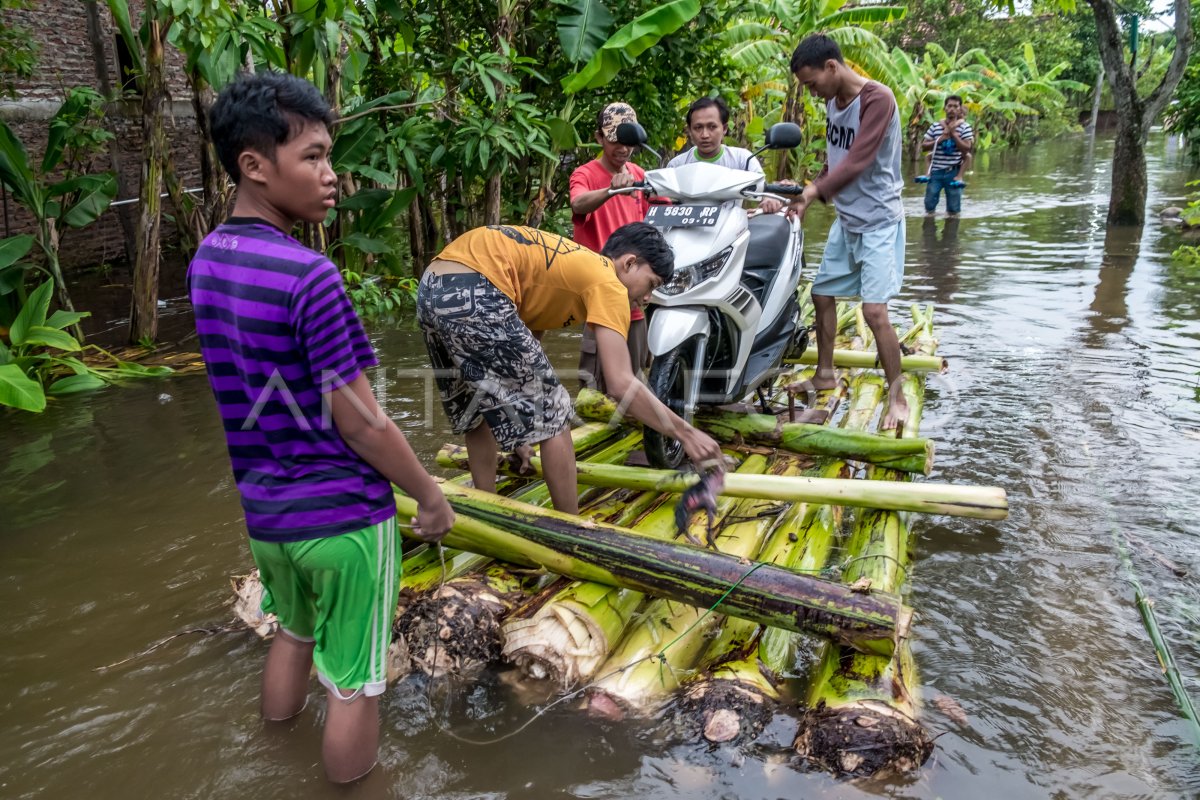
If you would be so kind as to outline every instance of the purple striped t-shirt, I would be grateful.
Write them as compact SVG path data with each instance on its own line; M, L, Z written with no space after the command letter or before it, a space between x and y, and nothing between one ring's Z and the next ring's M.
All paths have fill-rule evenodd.
M351 449L339 435L322 395L354 380L365 369L379 363L347 297L338 269L327 259L264 221L235 217L206 236L188 268L188 285L204 360L224 427L233 471L241 497L250 537L267 542L296 541L338 535L380 523L396 513L390 483Z

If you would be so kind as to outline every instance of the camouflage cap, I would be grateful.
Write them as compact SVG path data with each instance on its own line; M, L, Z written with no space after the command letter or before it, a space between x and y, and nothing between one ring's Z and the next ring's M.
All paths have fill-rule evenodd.
M617 142L616 131L619 125L626 122L637 123L637 117L633 108L625 102L613 102L605 107L600 116L600 132L608 142Z

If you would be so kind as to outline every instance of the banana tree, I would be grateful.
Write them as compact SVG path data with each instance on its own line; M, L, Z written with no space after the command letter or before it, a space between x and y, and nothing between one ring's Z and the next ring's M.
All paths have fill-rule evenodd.
M37 221L35 240L50 274L62 308L66 313L74 313L74 307L62 273L59 256L62 227L82 228L93 223L108 207L116 195L117 185L113 172L79 174L73 162L78 143L77 134L81 126L86 126L94 111L94 93L72 91L51 120L46 148L40 166L32 163L23 144L6 124L0 120L0 181ZM76 339L83 340L82 331L76 318L70 325ZM65 171L67 178L55 182L50 176Z
M122 361L94 345L85 346L66 330L88 316L90 312L70 312L60 309L50 313L53 282L47 280L30 293L8 329L8 344L0 339L0 405L27 411L39 412L45 409L47 396L61 396L94 390L123 379L159 377L171 374L174 370L164 366L148 367L135 363ZM83 361L79 356L85 350L95 351L113 362L111 366L101 366Z
M526 213L526 222L531 225L540 225L550 198L551 182L558 160L557 152L575 148L580 144L576 131L579 116L575 110L577 95L606 86L621 72L636 63L639 57L667 37L677 32L698 16L702 9L701 0L670 0L643 13L610 35L609 31L614 22L612 15L600 0L555 0L565 10L557 17L557 31L563 54L575 70L562 78L561 87L566 96L561 110L546 120L551 136L551 156L543 161L537 194Z

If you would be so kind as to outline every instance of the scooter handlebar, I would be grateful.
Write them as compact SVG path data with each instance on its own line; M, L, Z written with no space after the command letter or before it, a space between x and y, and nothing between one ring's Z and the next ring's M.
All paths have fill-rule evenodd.
M639 191L649 192L653 190L647 181L638 181L627 187L620 189L608 189L609 196L621 194L627 194Z
M805 187L801 185L769 183L765 185L764 192L769 193L785 195L799 195L803 193Z

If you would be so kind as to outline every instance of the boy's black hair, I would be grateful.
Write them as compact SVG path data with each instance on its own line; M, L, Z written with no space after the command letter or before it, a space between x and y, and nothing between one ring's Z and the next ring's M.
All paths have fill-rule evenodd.
M674 253L659 229L648 223L642 222L633 222L622 226L614 231L603 246L601 253L612 260L629 253L649 263L655 274L665 282L671 279L674 271Z
M237 161L241 153L247 149L254 149L273 160L277 146L285 143L302 129L305 123L318 122L329 128L334 120L334 115L324 98L311 82L285 73L265 71L241 76L222 90L210 112L210 127L215 149L222 164L235 183L240 183L241 176Z
M823 68L826 62L831 59L844 64L844 59L839 47L835 41L826 35L822 34L813 34L802 40L796 48L791 59L790 68L793 74L804 68Z
M957 101L962 106L962 99L959 95L951 94L946 97L943 104L945 107L945 104L951 101Z
M730 114L729 109L725 101L719 96L716 97L703 97L693 102L689 107L686 116L686 126L690 128L693 112L701 110L705 108L714 107L718 108L721 123L727 127Z

